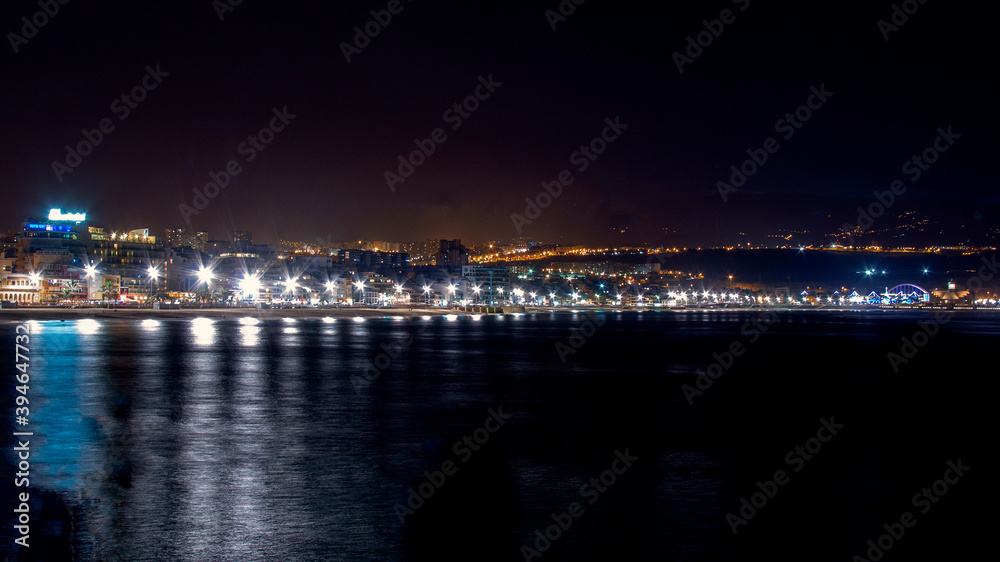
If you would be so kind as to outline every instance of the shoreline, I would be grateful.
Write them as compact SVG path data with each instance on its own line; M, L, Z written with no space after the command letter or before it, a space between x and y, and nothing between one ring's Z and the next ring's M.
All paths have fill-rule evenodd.
M468 315L500 315L512 313L483 313L441 308L388 308L382 309L348 308L262 309L248 308L214 308L169 310L135 309L33 307L13 309L0 309L0 321L100 319L143 320L193 319L199 317L223 319L253 317L260 319L285 318L320 319L325 317L338 318L364 317L369 318L429 316ZM827 307L756 307L712 308L655 308L579 307L575 308L527 307L516 313L531 314L619 312L659 312L678 313L701 312L755 312L770 311L781 312L814 311L861 313L911 312L920 311L930 314L943 311L952 312L1000 312L999 308L893 307Z

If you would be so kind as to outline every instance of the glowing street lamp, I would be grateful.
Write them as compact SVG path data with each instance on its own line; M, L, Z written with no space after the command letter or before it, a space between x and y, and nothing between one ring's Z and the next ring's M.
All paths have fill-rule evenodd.
M246 273L240 284L240 288L245 297L249 294L249 298L255 298L259 295L259 291L261 284L259 276Z
M364 303L364 295L365 283L366 282L362 281L357 284L357 290L361 292L361 301L363 305Z
M198 278L199 284L210 285L213 277L213 273L211 269L204 266L201 266L196 274Z
M150 281L150 291L148 300L152 302L153 294L153 289L155 282L158 278L160 274L158 268L152 265L150 265L147 270Z
M425 304L429 305L429 295L431 290L431 286L425 285L423 287L423 291L425 295Z

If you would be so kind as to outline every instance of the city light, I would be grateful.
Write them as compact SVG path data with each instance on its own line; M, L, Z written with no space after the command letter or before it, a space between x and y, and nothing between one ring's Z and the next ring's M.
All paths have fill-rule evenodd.
M51 208L48 215L48 220L53 221L72 221L78 223L86 220L86 213L62 213L61 208Z
M256 275L254 275L247 273L241 281L239 287L242 293L250 297L254 297L258 295L261 283L260 282L260 278Z
M42 278L42 275L39 273L29 273L29 280L32 286L39 286Z
M207 285L211 283L213 277L213 273L211 269L201 266L196 275L197 275L199 283Z
M147 271L150 278L154 280L158 278L160 274L158 268L154 266L150 266Z

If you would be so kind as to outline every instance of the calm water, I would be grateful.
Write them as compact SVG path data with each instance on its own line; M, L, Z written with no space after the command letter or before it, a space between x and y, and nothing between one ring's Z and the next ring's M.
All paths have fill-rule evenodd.
M974 312L955 317L895 374L885 356L918 328L919 313L779 312L756 339L753 311L601 313L593 336L570 342L571 331L587 319L581 314L402 319L263 321L251 327L232 320L147 322L110 320L33 323L31 398L32 546L14 553L13 560L523 560L521 545L535 546L536 533L576 501L584 510L537 560L732 560L750 556L794 560L850 560L912 506L911 497L942 477L949 459L973 466L894 546L885 560L908 560L934 553L957 558L989 530L973 511L987 506L987 427L1000 318ZM734 536L725 517L782 468L790 479ZM735 341L746 350L690 405L682 390ZM831 415L843 428L793 474L785 454L807 441ZM402 524L396 508L448 460L457 468ZM635 460L601 492L581 493L581 487L611 468L626 449ZM485 440L477 451L454 443L474 434ZM5 506L13 506L12 477L0 487ZM580 346L562 362L556 343ZM5 349L13 349L14 323L4 327ZM508 417L502 426L488 421L491 409ZM11 525L3 525L4 551L12 546ZM5 446L8 470L15 466L11 447ZM12 403L13 388L5 388L4 403Z

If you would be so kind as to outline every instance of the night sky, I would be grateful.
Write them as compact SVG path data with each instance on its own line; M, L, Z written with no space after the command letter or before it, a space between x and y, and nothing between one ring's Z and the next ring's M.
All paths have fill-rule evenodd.
M995 30L982 8L929 0L885 39L877 21L892 18L893 2L784 3L755 0L656 3L585 1L553 29L544 12L559 9L559 1L450 3L401 0L401 11L347 62L342 46L390 2L284 3L247 0L218 16L219 2L67 2L25 43L11 37L40 9L36 1L16 0L0 7L5 36L0 111L0 188L5 196L0 221L4 230L51 207L88 212L93 222L120 229L190 226L222 239L230 229L251 230L256 241L458 238L471 242L518 237L511 216L568 168L575 179L520 235L560 243L606 240L607 224L639 216L656 222L657 211L683 198L704 197L707 217L725 205L715 186L770 136L781 148L741 189L741 194L865 197L902 177L901 164L933 143L941 126L962 136L909 190L907 197L997 203L996 172ZM409 178L390 189L383 175L439 127L448 136ZM240 173L186 225L180 207L232 159L241 164ZM775 132L775 122L807 101L811 88L823 85L833 94L789 140ZM601 134L607 117L629 125L582 173L570 160L572 152ZM680 72L673 56L726 9L736 18ZM115 128L60 181L52 166L106 118ZM285 107L294 117L250 163L239 145ZM444 113L491 75L498 87L455 129ZM128 114L114 101L137 86L156 65L166 75Z

